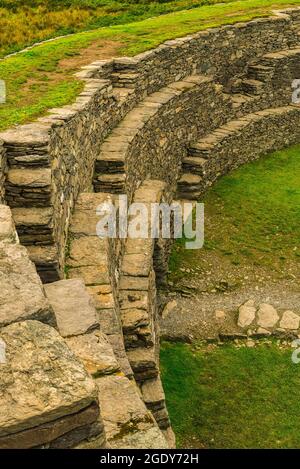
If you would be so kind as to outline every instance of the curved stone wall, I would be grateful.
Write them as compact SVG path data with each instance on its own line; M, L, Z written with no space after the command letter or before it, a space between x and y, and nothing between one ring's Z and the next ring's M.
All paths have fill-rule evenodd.
M24 334L30 343L40 330L48 340L57 343L86 383L86 388L78 389L66 370L65 389L76 389L74 419L62 412L63 402L54 406L53 414L58 420L44 417L43 409L35 422L53 430L53 439L38 437L29 424L23 425L22 418L0 436L0 446L19 445L13 432L26 430L19 443L23 447L103 447L107 442L112 447L165 447L174 443L159 374L159 335L157 315L156 286L162 280L167 264L169 245L165 240L100 240L96 235L96 206L125 192L131 200L145 203L170 201L174 198L195 200L221 175L265 153L300 141L300 106L291 104L292 80L300 77L300 9L290 9L268 18L204 31L185 38L169 41L155 49L132 58L124 58L95 62L77 74L85 83L85 88L74 104L53 110L36 122L8 130L0 135L0 202L10 206L20 241L29 251L19 246L7 207L2 207L4 223L0 230L0 247L4 253L0 260L0 267L8 285L0 305L0 318L8 329L3 334L10 348L11 335ZM28 286L20 290L19 313L12 311L10 287L16 290L21 282ZM46 286L44 290L28 258L28 252ZM34 283L36 302L29 301L28 292ZM15 351L11 348L12 365L8 372L13 372ZM16 261L16 253L23 249L22 261ZM86 401L81 402L80 392L86 394ZM36 349L42 349L42 344L36 339ZM31 279L26 278L26 265ZM125 410L117 405L125 402Z
M0 138L3 142L8 166L6 189L6 199L15 212L14 216L21 240L28 248L44 281L53 281L63 274L64 251L71 212L79 192L90 189L94 164L100 152L100 147L104 140L129 111L148 96L166 86L195 74L211 75L216 85L223 84L225 93L239 86L238 80L246 73L249 64L265 54L296 47L299 43L297 32L299 21L299 9L290 9L268 18L254 20L250 22L206 30L188 37L167 42L155 49L132 58L125 58L94 62L77 75L86 81L85 89L73 105L51 110L48 116L39 119L36 123L25 125L1 134ZM212 103L199 94L198 98L203 104L203 110L194 108L195 122L191 121L187 109L179 117L181 103L179 98L173 100L175 107L164 112L157 112L157 126L153 119L149 119L148 140L162 124L167 133L172 133L172 126L179 138L191 138L193 132L187 132L188 128L199 129L199 138L208 130L206 121L201 127L199 120ZM249 107L247 102L240 103L236 96L235 108L253 109L254 103ZM220 115L230 113L224 95L224 105L219 109ZM186 112L187 121L184 129L180 128L179 119L183 119ZM136 168L132 159L128 173L130 178ZM217 120L207 125L217 127L222 123ZM139 179L149 175L146 167ZM165 137L161 136L160 144L163 148ZM5 166L2 162L1 174L5 173ZM167 117L167 125L163 119L162 113ZM172 86L172 93L176 92L176 85ZM166 145L166 152L174 150ZM216 106L221 106L217 96ZM156 177L155 170L149 176ZM151 108L151 98L147 107ZM261 103L256 104L261 110ZM168 113L173 113L168 120ZM173 167L177 166L178 158Z

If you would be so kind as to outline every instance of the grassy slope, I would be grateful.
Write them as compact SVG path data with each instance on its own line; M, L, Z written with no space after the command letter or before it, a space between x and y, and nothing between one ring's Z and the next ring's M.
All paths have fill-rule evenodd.
M300 0L242 0L205 6L189 10L177 12L133 23L103 28L77 34L35 47L31 50L0 61L0 78L6 81L8 98L6 104L0 106L0 131L14 124L19 124L33 119L52 107L61 106L72 101L83 85L73 78L73 74L76 69L76 64L69 67L61 65L62 60L78 55L97 40L99 44L99 55L101 55L101 44L109 41L110 45L115 45L114 55L132 55L156 46L165 40L185 35L206 28L239 21L245 21L255 17L269 15L274 7L300 4Z
M19 50L32 43L53 37L90 29L133 22L175 11L192 8L203 5L216 3L220 0L141 0L137 2L124 0L0 0L0 20L1 24L0 35L0 56L13 51Z
M219 347L211 347L163 344L161 352L161 364L168 407L179 447L238 448L300 448L300 410L299 391L300 381L299 366L291 362L291 349L281 350L274 344L263 345L253 348L236 348L230 344Z
M204 199L206 214L210 220L205 229L205 242L204 249L213 251L222 258L230 259L234 265L245 265L262 266L271 272L280 274L286 272L287 265L294 265L294 271L299 273L300 252L299 248L300 230L300 192L299 185L300 163L300 145L274 153L242 167L236 171L220 179L207 194ZM174 249L171 259L171 268L174 281L180 274L178 267L192 267L201 264L203 250L195 251L185 250L183 243L179 243Z

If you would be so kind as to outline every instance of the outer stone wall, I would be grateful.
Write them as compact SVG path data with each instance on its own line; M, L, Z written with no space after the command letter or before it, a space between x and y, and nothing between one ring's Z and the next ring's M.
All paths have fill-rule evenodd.
M299 16L299 10L292 10L291 14L278 14L274 17L256 20L246 23L207 30L185 38L167 42L155 49L135 57L96 62L77 75L87 81L85 89L73 105L51 111L49 116L40 119L35 123L4 132L0 137L4 142L9 169L6 186L6 200L14 209L25 208L21 213L17 209L15 219L21 242L27 245L34 260L45 281L54 280L62 275L64 260L64 249L71 211L78 194L90 188L94 164L102 142L128 111L137 105L139 101L167 84L174 82L194 73L212 74L215 80L229 87L232 79L242 75L250 61L266 53L295 46L299 42L295 29ZM161 116L159 112L156 124L152 119L145 136L150 145L158 127L165 129L166 133L176 132L178 142L187 136L186 129L191 128L190 136L194 132L207 130L208 123L200 115L184 109L185 103L175 99ZM170 167L177 167L179 158L175 146L182 145L174 143L173 148L167 148L175 154L175 164L167 164L165 171L168 175ZM139 181L149 174L147 165L139 164ZM182 130L180 120L184 118L184 112L186 112L187 125ZM203 110L211 104L202 95ZM129 164L129 173L136 169L132 160ZM194 123L189 116L188 111L195 114ZM164 147L164 137L160 136L160 145ZM52 263L51 272L47 271L46 265ZM220 115L226 113L225 105L223 110L219 108ZM150 176L156 178L156 173L152 171ZM135 152L141 150L135 145ZM183 112L179 118L180 107Z
M291 105L291 80L300 73L300 49L299 44L300 8L263 19L204 31L188 37L167 42L153 50L135 57L95 62L77 74L85 82L85 88L74 104L50 111L48 115L32 123L8 130L0 135L0 201L10 205L21 244L25 245L46 287L48 301L25 248L18 245L15 231L9 235L9 245L0 246L4 254L0 258L0 270L10 277L11 273L25 276L30 264L31 283L26 281L18 315L12 304L10 290L1 287L0 292L5 299L0 326L9 331L7 338L17 330L31 342L31 337L44 321L57 328L60 334L49 326L49 340L61 342L67 357L74 350L74 366L80 367L90 388L84 408L88 412L83 430L81 419L63 433L57 432L54 440L41 439L27 440L26 446L59 447L82 445L104 446L106 438L111 447L164 447L174 443L159 374L159 336L157 316L156 285L162 280L167 263L169 244L163 240L119 240L107 242L96 237L96 205L117 193L127 193L130 199L148 204L153 201L171 201L174 197L196 199L222 174L266 152L300 141L300 107ZM30 301L28 284L35 284L46 312ZM124 434L137 410L137 432ZM24 261L15 262L15 251L23 251ZM96 388L86 372L93 376L97 384ZM93 405L91 420L88 406ZM10 438L2 444L9 446Z

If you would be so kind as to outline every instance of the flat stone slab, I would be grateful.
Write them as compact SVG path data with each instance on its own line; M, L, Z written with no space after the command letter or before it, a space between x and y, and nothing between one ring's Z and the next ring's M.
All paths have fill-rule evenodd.
M110 447L115 448L159 448L161 444L163 448L167 447L166 441L150 413L143 402L135 384L123 376L108 376L110 377L99 378L96 380L99 390L99 401L106 434Z
M82 279L70 279L68 280L63 280L45 285L46 294L53 309L55 314L59 331L63 337L69 337L83 334L94 329L99 328L99 324L95 307L91 297L88 293Z
M120 370L120 366L115 356L111 345L105 335L99 331L96 331L91 333L68 338L65 339L67 344L74 353L83 363L88 372L95 377L112 374Z
M18 432L47 423L68 415L73 414L87 407L97 400L97 394L94 381L89 375L82 364L75 356L55 329L38 321L25 321L12 324L3 328L0 333L0 337L6 345L5 357L7 362L0 365L0 437Z
M143 399L147 406L156 406L165 402L165 396L162 384L160 377L156 378L151 380L147 380L142 384L141 389L143 397Z
M95 425L99 416L99 405L95 402L89 406L74 414L68 415L47 423L12 434L0 438L0 449L24 449L33 448L51 443L51 447L57 445L57 440L63 439L65 446L63 447L67 447L66 440L68 440L68 443L74 444L74 435L75 437L75 445L78 441L77 438L84 439L86 432L89 437L89 430L94 428ZM101 426L98 430L99 434L101 431ZM82 431L84 428L85 434Z
M51 308L45 296L42 284L40 279L33 264L30 260L26 248L17 244L7 244L3 242L0 245L0 327L18 321L29 319L36 319L54 325L56 324L55 317Z
M154 427L146 429L140 429L137 431L130 434L125 435L122 439L116 439L110 442L110 447L116 449L168 449L170 448L161 430L157 427Z
M3 242L14 243L18 242L18 239L13 220L11 211L9 207L5 205L0 205L0 242L5 241Z

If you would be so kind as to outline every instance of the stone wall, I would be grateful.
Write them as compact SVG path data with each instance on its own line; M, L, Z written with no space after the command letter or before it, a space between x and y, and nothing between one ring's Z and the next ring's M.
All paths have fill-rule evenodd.
M213 75L215 82L225 85L225 89L230 88L233 81L244 74L248 63L266 53L294 47L299 43L295 28L299 22L299 10L295 9L284 13L278 13L272 17L254 20L250 22L206 30L188 37L167 42L155 49L132 58L124 58L97 62L83 69L77 76L86 81L85 88L74 104L60 109L51 110L48 116L41 118L35 123L19 127L0 134L0 141L3 140L9 169L6 186L6 201L14 208L16 225L22 242L28 246L31 255L44 281L53 281L63 275L64 261L64 251L71 211L79 193L90 188L94 164L104 139L126 114L143 99L169 84L196 73ZM185 103L175 99L171 110L167 105L164 113L157 113L158 120L150 119L151 123L145 127L145 138L151 140L158 127L170 134L175 132L181 142L190 135L186 132L189 127L195 127L203 133L208 123L199 124L201 113L210 106L209 99L202 98L203 107L192 122ZM148 174L146 166L138 178L142 180L145 176L156 177L155 170ZM175 156L175 163L167 166L164 174L169 175L169 168L177 167L179 158ZM135 168L133 159L128 173L131 177ZM187 120L185 128L181 129L180 119L185 120L185 113ZM159 144L163 147L165 138L162 134ZM180 106L184 106L180 118L178 114ZM166 152L174 151L166 145ZM223 110L220 114L228 112L225 105ZM139 148L135 146L136 153Z
M3 281L0 293L0 333L9 348L9 367L3 371L14 375L16 355L14 347L23 336L26 344L33 344L48 364L47 351L37 336L45 337L45 342L62 349L62 359L71 358L62 381L68 389L74 390L74 400L68 405L57 400L46 413L44 402L40 403L40 412L27 421L18 407L12 426L4 421L0 441L4 447L102 447L108 443L112 447L158 448L175 445L159 374L159 338L156 287L163 279L167 266L169 243L164 240L102 240L96 236L96 206L125 192L130 200L147 203L164 201L171 202L174 197L196 199L221 175L265 153L300 141L299 106L291 105L291 82L300 72L299 49L300 9L294 9L263 19L204 31L185 38L169 41L155 49L135 57L95 62L77 74L85 83L85 88L74 104L53 110L35 122L10 129L0 135L0 203L4 201L10 206L17 231L17 235L7 206L0 211L0 269ZM81 375L83 387L78 387L71 375L72 366ZM38 372L45 363L37 358L32 367ZM46 286L44 289L29 258L28 252ZM72 418L61 409L74 409ZM26 381L29 399L34 391ZM0 375L0 394L5 382ZM10 406L3 393L3 405ZM20 441L15 435L16 431L22 433ZM33 426L41 430L40 434L32 430Z

